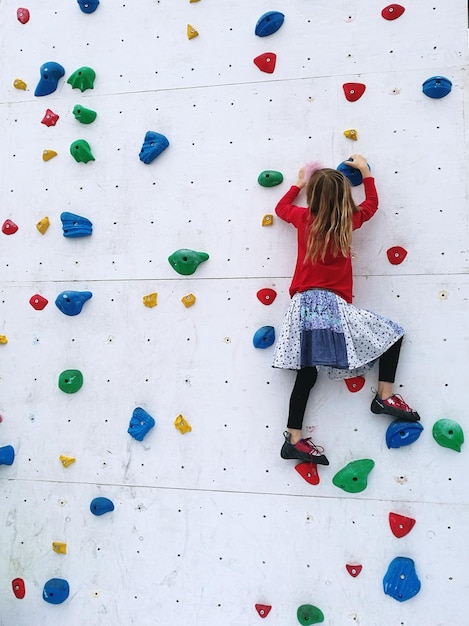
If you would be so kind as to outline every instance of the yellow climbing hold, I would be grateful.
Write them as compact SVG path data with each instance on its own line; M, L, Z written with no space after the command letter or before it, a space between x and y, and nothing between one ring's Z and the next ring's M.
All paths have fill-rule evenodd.
M43 161L48 161L57 156L57 152L53 150L44 150L42 155Z
M346 137L355 141L358 139L358 132L354 129L349 129L344 131L344 134Z
M7 344L8 342L8 340L6 336L4 335L0 335L0 344Z
M185 307L188 308L194 305L196 301L196 298L194 294L187 294L181 300Z
M262 226L271 226L273 223L273 215L271 214L265 214L262 220Z
M152 308L157 305L157 294L156 292L143 296L143 304L147 307Z
M197 2L200 0L190 0L190 3Z
M52 546L53 551L59 554L66 554L66 552L67 544L63 542L54 542L53 541Z
M36 223L36 227L38 231L42 234L45 234L50 225L50 222L48 216L46 216L40 220Z
M62 455L60 455L59 459L62 464L64 467L68 467L75 462L76 462L76 458L74 457L70 457Z
M174 422L174 424L177 430L178 430L183 434L187 433L192 431L192 428L185 419L182 415L178 415Z
M16 89L25 90L27 89L27 87L26 83L22 80L17 78L17 79L14 80L13 85Z
M187 26L187 36L189 40L194 38L198 36L199 34L197 30L192 26L189 23Z

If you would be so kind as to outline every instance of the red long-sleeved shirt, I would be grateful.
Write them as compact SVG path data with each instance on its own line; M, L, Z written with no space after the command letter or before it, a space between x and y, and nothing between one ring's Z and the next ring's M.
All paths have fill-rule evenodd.
M290 288L290 296L314 288L327 289L332 291L350 303L352 299L352 290L353 284L351 254L344 256L340 253L335 257L328 249L323 262L319 259L313 263L304 261L306 252L307 238L307 229L310 212L308 208L294 205L292 203L300 192L300 187L292 186L288 192L281 198L275 209L276 214L285 221L292 224L297 230L297 238L298 248L296 265ZM365 177L363 181L365 193L365 199L359 206L359 211L353 214L353 230L360 228L362 224L373 216L378 208L378 197L373 177Z

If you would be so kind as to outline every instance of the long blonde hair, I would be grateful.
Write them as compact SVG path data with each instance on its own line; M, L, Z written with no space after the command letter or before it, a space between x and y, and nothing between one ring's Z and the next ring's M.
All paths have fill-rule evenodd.
M352 236L352 215L359 210L352 197L350 183L342 173L334 169L328 168L322 168L314 172L308 182L306 188L307 201L310 212L310 221L307 232L307 239L305 261L309 260L313 263L319 259L323 262L328 249L335 258L340 253L345 257L350 253Z

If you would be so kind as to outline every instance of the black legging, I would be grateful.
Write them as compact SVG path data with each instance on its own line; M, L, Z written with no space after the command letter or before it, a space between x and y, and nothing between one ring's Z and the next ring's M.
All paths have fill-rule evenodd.
M306 367L297 371L297 375L290 398L287 427L293 429L301 430L307 403L310 392L317 380L317 367ZM379 359L379 381L394 383L403 337L396 341L387 351L383 353Z

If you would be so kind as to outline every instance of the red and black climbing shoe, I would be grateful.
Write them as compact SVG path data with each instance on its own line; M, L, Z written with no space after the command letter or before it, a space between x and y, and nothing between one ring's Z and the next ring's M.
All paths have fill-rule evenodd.
M284 433L285 441L281 449L281 457L284 459L296 459L305 462L310 462L314 464L329 465L327 457L323 454L324 450L323 448L315 445L310 438L302 439L295 444L290 443L291 434L286 431Z
M378 394L376 394L371 404L370 410L376 414L386 414L398 419L408 421L419 421L421 416L407 404L400 395L394 394L385 400L381 399Z

